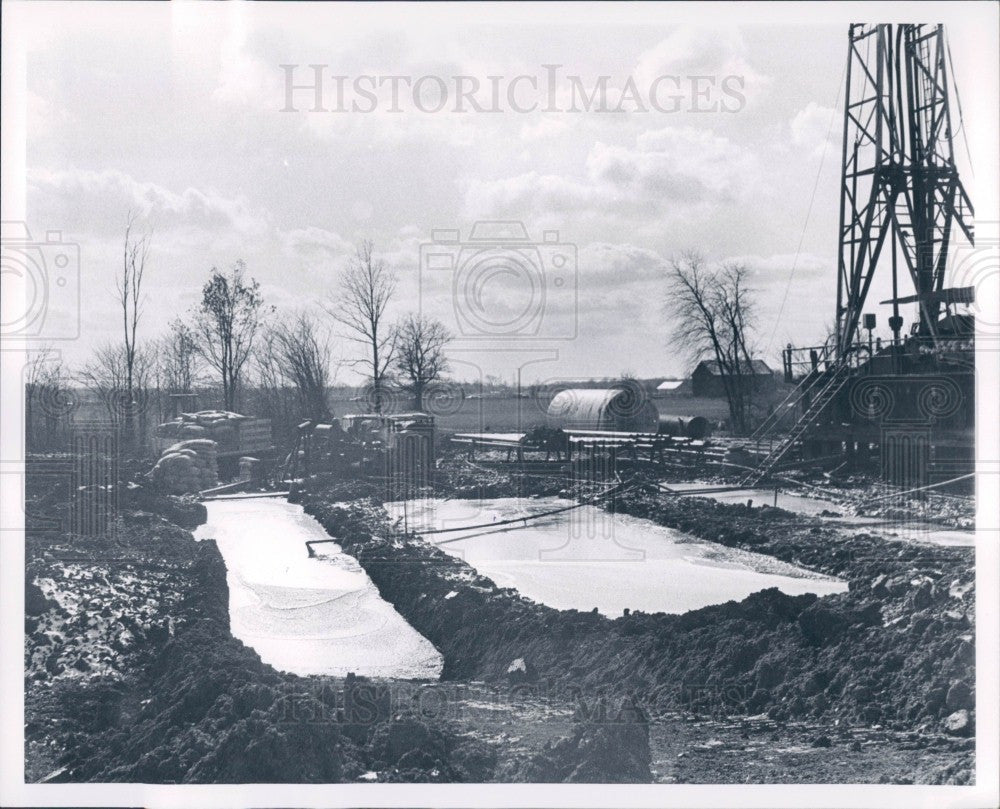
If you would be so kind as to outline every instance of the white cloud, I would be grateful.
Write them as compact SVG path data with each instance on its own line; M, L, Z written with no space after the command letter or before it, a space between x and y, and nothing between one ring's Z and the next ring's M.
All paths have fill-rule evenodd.
M771 283L777 278L783 283L794 268L796 278L814 277L829 273L831 278L835 278L835 259L833 255L826 257L810 253L790 254L776 254L768 256L752 255L729 256L724 261L744 264L748 266L761 283Z
M630 244L613 244L605 242L594 242L580 249L578 259L581 286L606 288L613 287L621 288L623 283L632 284L652 281L657 282L663 279L666 271L666 262L660 254L650 249Z
M216 100L235 104L259 106L262 99L271 100L276 111L284 101L284 74L276 65L267 63L261 58L251 53L247 47L245 30L235 26L231 33L222 40L219 53L219 73L213 95Z
M635 70L636 77L646 87L659 76L700 76L713 77L718 85L726 76L740 76L743 80L742 91L749 101L771 82L769 78L761 74L748 60L747 49L742 33L737 28L721 26L714 27L680 26L654 46L640 55Z
M529 172L511 177L470 183L466 197L466 209L477 216L541 216L554 213L594 214L617 218L622 216L644 219L677 205L710 207L740 199L751 186L757 173L755 157L726 139L703 130L668 127L641 133L631 147L596 142L587 155L584 178Z
M270 228L267 217L254 209L245 196L228 197L212 190L190 187L179 193L155 183L139 181L121 171L61 170L33 169L28 171L28 203L33 219L57 223L68 232L119 233L129 211L136 211L151 222L158 231L181 230L255 236Z
M813 156L820 156L825 149L829 149L829 144L835 133L835 123L838 118L838 111L811 101L806 107L797 112L790 123L791 139L793 144L806 150Z
M571 121L564 115L551 114L545 115L543 114L522 125L520 131L521 140L528 142L558 137L563 134L569 129Z
M270 301L293 308L323 299L333 290L358 238L368 235L399 277L398 314L417 305L420 245L432 228L461 226L463 237L474 219L521 218L536 241L550 228L579 245L580 337L565 355L569 373L617 371L627 350L636 371L666 370L662 280L664 257L692 246L718 256L756 253L762 308L784 294L791 265L786 254L798 246L819 256L835 248L838 149L831 145L806 229L804 219L816 173L801 168L826 135L830 110L807 101L831 101L843 59L839 29L820 26L723 28L725 13L697 28L642 24L557 26L541 20L509 27L484 20L413 26L378 12L364 26L342 9L312 9L321 16L260 17L253 3L220 7L212 23L177 8L169 26L156 26L130 12L112 29L49 22L59 33L28 65L32 107L27 158L35 168L29 187L29 223L35 236L56 227L81 244L84 303L95 324L79 343L85 349L111 329L112 273L119 263L121 229L129 207L145 213L154 229L147 336L191 304L210 268L244 258ZM462 114L390 113L386 85L376 114L308 113L309 89L297 91L300 113L282 113L286 63L298 63L297 82L309 83L309 63L327 63L327 75L418 75L539 77L538 101L545 102L544 64L560 64L556 101L563 110L572 104L569 76L578 76L588 96L599 77L609 76L608 101L612 108L627 77L643 91L656 76L743 76L748 103L744 114L688 114L690 95L677 113ZM826 320L833 307L835 256L813 262L802 253L782 320L805 334L809 318ZM453 290L444 273L424 302L442 317L453 316ZM551 299L553 316L565 316L567 298ZM118 29L135 28L135 37L120 38ZM113 103L126 92L129 104Z
M337 234L324 229L311 226L306 228L289 230L283 234L284 247L289 254L305 258L328 257L342 257L351 253L354 248L352 244Z

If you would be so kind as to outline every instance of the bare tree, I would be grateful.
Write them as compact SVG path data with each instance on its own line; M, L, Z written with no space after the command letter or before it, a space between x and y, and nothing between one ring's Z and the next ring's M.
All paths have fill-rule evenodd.
M179 318L175 318L170 324L168 333L162 338L158 351L164 386L172 393L190 393L196 383L200 370L200 355L198 351L198 338L193 328Z
M401 388L412 395L415 410L423 410L423 397L428 385L439 379L448 369L448 362L444 350L452 337L442 322L424 316L411 314L405 317L396 328L398 337L394 366L399 375Z
M271 420L275 438L279 444L286 444L294 438L295 408L295 392L289 389L281 359L275 332L277 327L272 324L264 324L247 368L248 379L252 379L252 385L247 385L247 396L253 397L253 413Z
M748 269L742 264L728 263L718 267L709 267L701 256L694 252L686 252L677 260L671 260L668 308L674 319L672 334L675 343L686 350L697 360L709 358L715 362L727 397L733 431L745 432L749 426L755 382L750 339L755 323L755 310L753 294L747 283Z
M57 352L50 346L46 345L30 353L24 372L25 389L26 422L25 439L29 448L48 448L54 445L60 420L68 414L71 404L66 371Z
M196 314L196 327L198 335L198 350L208 363L219 372L222 382L224 406L228 411L234 409L244 368L251 354L264 312L264 305L259 283L253 278L245 278L245 262L238 260L227 275L213 266L210 279L203 287L200 307Z
M295 387L298 396L300 412L307 418L317 421L329 420L331 414L327 402L327 391L331 377L331 344L329 335L322 333L314 318L306 312L300 312L291 323L282 323L273 330L272 339L284 378Z
M381 412L386 378L394 356L397 336L395 330L386 320L386 311L397 285L397 277L374 253L374 243L365 239L358 248L342 278L338 292L330 296L324 310L345 328L347 338L364 346L364 358L354 362L367 369L372 382L373 401L376 412Z
M137 404L136 396L141 393L145 395L153 365L151 354L140 346L128 349L123 343L108 343L96 349L92 360L84 368L81 374L82 380L98 397L105 408L111 425L119 428L135 417Z
M116 275L115 281L117 298L122 312L123 336L123 351L121 359L124 364L123 390L121 403L126 434L129 440L134 439L134 401L137 352L137 330L142 311L143 298L142 287L151 237L150 232L138 236L134 231L137 217L136 212L129 212L125 230L123 249L123 262L120 275Z

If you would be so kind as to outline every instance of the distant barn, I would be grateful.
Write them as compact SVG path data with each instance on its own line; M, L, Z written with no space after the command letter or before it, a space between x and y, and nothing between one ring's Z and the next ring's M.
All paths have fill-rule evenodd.
M657 386L655 390L655 395L663 395L682 392L684 391L686 379L674 379L663 379Z
M693 395L697 397L725 397L726 393L718 362L714 360L704 360L697 365L691 376ZM753 390L759 392L768 392L774 389L776 382L773 372L765 362L755 358L751 363L753 378Z
M556 394L548 405L547 420L550 426L564 429L618 431L656 432L658 425L658 412L655 406L641 390L628 390L624 388L592 389L573 388L563 390Z

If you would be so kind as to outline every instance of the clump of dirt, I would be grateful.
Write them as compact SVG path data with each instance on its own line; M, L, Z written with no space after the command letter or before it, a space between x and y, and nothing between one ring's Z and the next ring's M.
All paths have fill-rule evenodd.
M547 742L540 751L528 757L511 761L499 772L500 780L525 781L536 783L648 783L652 780L648 722L643 710L634 699L625 698L615 713L608 714L606 701L599 701L597 712L575 717L577 721L569 735Z

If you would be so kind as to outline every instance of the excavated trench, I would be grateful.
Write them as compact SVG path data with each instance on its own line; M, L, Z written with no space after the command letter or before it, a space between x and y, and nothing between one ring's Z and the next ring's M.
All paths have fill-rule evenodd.
M214 538L227 567L231 632L235 637L254 649L263 661L281 671L299 675L346 676L349 672L365 676L407 679L438 679L442 665L440 654L385 601L358 562L331 542L324 529L299 506L277 498L219 500L207 503L207 522L195 531L196 539ZM306 553L306 542L316 543L312 553Z
M473 500L428 499L384 504L389 516L398 523L406 515L409 528L502 586L513 588L529 599L558 609L596 610L613 619L630 610L678 614L731 600L742 600L753 593L773 587L790 596L811 593L826 595L847 590L844 582L763 555L700 540L685 533L641 518L610 512L595 505L574 506L573 500L555 497Z
M174 522L192 527L204 520L204 509L130 496L123 535L104 544L30 535L26 589L32 595L26 660L33 661L25 699L33 780L177 782L206 781L338 781L373 775L380 780L649 780L652 730L679 732L677 717L754 717L782 735L797 727L826 728L836 751L824 751L820 763L845 763L852 755L847 729L904 735L927 752L905 754L891 775L963 782L970 778L975 723L974 556L972 549L894 541L787 512L630 491L605 508L741 553L750 553L848 582L849 590L822 597L765 589L744 598L676 614L637 609L616 618L589 610L557 609L501 585L455 555L394 527L378 501L355 500L361 487L318 484L298 497L336 544L316 545L317 564L341 551L361 567L334 562L338 575L350 572L351 585L338 588L299 578L310 557L299 535L245 519L239 522L294 550L294 559L260 558L304 590L372 593L441 654L443 684L364 681L361 688L459 688L483 679L514 706L583 705L571 733L551 749L527 760L496 759L495 720L473 740L447 721L399 712L408 699L353 725L347 706L358 681L280 674L230 633L242 620L229 599L232 576L214 542L195 543ZM48 581L67 591L85 591L95 609L125 612L108 626L111 658L126 675L90 677L102 660L76 660L76 648L94 649L89 630L49 600ZM482 498L559 494L558 485L501 480L450 483L451 492ZM249 588L267 607L315 608L327 598ZM150 586L142 593L108 567L108 559L122 557ZM950 765L943 774L917 761L926 754ZM65 620L65 638L51 633L53 615ZM707 760L679 778L697 780ZM677 760L657 741L661 762ZM826 777L810 763L809 777Z
M386 600L443 654L445 679L502 681L635 695L649 711L679 709L754 714L765 712L775 719L812 718L943 732L947 726L969 734L974 723L974 558L971 549L906 543L826 525L821 520L770 508L749 508L694 498L664 498L653 493L631 492L615 500L614 510L732 550L846 581L849 589L821 597L814 593L788 594L775 587L677 614L650 606L623 614L616 609L560 609L528 598L501 578L420 537L404 534L377 502L346 504L314 490L298 493L307 511L361 564ZM494 482L489 495L524 493ZM965 710L969 722L961 723L952 715Z

